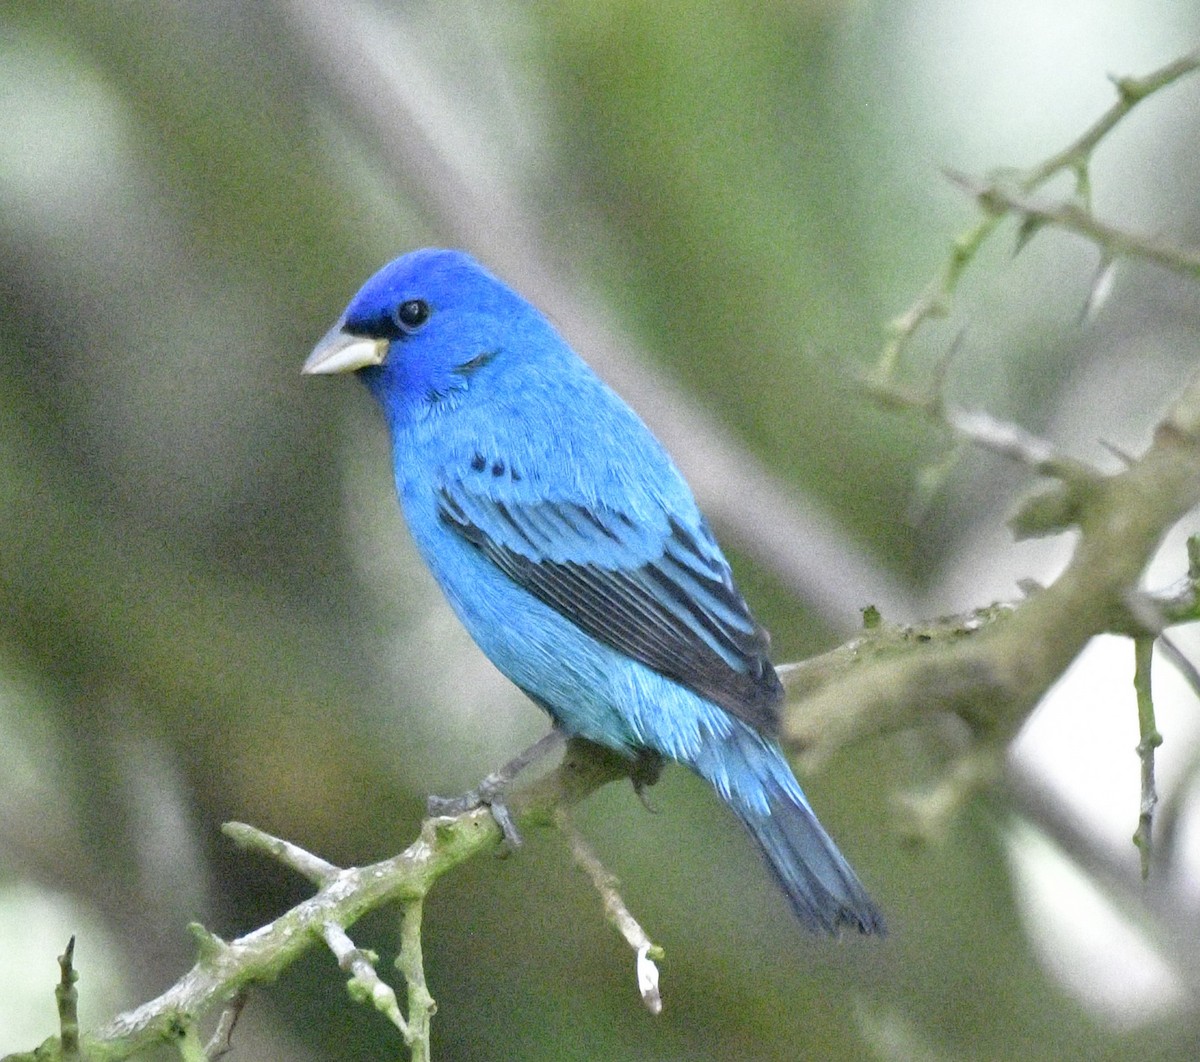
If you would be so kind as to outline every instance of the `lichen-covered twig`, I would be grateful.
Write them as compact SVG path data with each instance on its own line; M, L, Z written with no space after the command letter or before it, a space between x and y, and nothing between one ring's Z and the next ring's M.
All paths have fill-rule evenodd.
M346 929L368 912L399 903L403 908L401 964L409 990L409 1025L417 1059L433 1008L421 967L420 932L422 899L435 882L465 860L497 847L502 836L488 809L481 808L450 818L427 818L418 839L398 856L362 867L340 868L289 842L242 823L227 823L223 831L240 846L278 859L317 885L319 891L272 922L229 942L197 926L192 927L200 946L196 965L160 996L117 1017L98 1030L83 1036L75 1056L67 1054L76 1023L64 1022L62 1035L46 1042L37 1051L7 1056L3 1062L57 1062L74 1057L100 1062L126 1059L157 1044L171 1044L187 1057L204 1058L197 1031L200 1020L242 996L254 985L269 983L301 955L319 943L345 943L330 926ZM570 741L560 766L510 796L510 810L523 825L552 825L557 809L577 803L603 784L629 775L629 762L585 741Z

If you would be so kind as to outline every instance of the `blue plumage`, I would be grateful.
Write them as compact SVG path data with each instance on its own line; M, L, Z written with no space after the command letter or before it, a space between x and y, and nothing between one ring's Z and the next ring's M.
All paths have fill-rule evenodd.
M499 669L547 710L563 731L633 755L648 750L686 765L708 780L754 836L797 914L810 927L834 931L845 924L866 932L882 932L882 920L853 872L816 819L775 740L783 691L768 657L768 636L754 620L733 581L730 569L687 486L659 443L624 402L592 373L537 310L459 251L423 250L396 259L368 281L304 366L307 372L356 371L381 405L391 431L398 494L414 540L462 623Z

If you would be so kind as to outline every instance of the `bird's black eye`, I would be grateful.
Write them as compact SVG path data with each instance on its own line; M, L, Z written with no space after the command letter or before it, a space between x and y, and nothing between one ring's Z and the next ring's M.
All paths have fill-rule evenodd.
M424 300L415 299L402 302L396 310L396 319L402 327L409 330L418 328L429 318L431 310L428 304Z

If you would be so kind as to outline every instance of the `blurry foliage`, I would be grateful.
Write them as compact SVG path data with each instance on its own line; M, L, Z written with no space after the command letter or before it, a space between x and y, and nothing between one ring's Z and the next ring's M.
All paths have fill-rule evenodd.
M85 1024L108 1017L89 1004L130 1005L159 991L190 963L189 920L240 933L282 909L298 894L283 872L227 850L217 824L242 817L339 861L363 863L411 840L426 789L464 786L537 733L541 717L507 693L448 619L397 525L382 431L362 395L298 377L301 359L365 275L397 251L446 239L446 223L345 120L297 5L220 3L11 3L0 17L0 749L0 926L31 919L30 884L54 901L37 944L0 937L7 1000L44 988L46 1035L53 1031L53 959L76 928ZM937 166L985 167L1007 159L940 154L971 91L937 66L949 56L995 74L1017 58L938 4L779 3L483 5L346 6L344 32L389 55L436 132L480 129L479 158L530 184L545 224L537 236L578 266L650 353L788 482L821 500L843 522L847 551L865 549L920 595L1013 483L1009 469L972 458L916 529L902 520L917 468L940 455L941 439L865 402L853 380L878 350L880 324L910 300L966 211L938 184ZM625 789L601 792L580 817L643 920L667 947L665 1014L653 1020L637 1004L622 951L557 845L534 839L516 860L473 863L438 889L428 906L426 951L443 1058L864 1058L942 1058L1194 1058L1195 1002L1151 1033L1103 1027L1049 979L1022 932L996 827L1010 812L995 798L978 802L936 850L901 849L887 803L924 755L894 741L856 750L805 787L890 917L892 939L834 947L800 933L716 802L690 779L671 775L653 792L654 818ZM988 267L964 294L960 386L979 402L1041 431L1093 353L1194 359L1198 302L1149 272L1129 271L1099 324L1072 326L1095 261L1061 237ZM391 1030L346 998L332 960L319 954L251 1000L235 1045L256 1059L393 1057ZM1156 0L1131 15L1116 3L1076 13L1120 39L1064 41L1049 78L1006 102L1011 121L1058 111L1055 86L1087 78L1104 106L1103 71L1153 66L1200 31L1193 5ZM1121 204L1195 242L1197 98L1194 84L1140 118L1141 139L1109 156ZM757 560L740 558L747 590L788 657L814 650L828 636ZM976 145L1000 113L981 99ZM1049 34L1029 8L1028 49ZM955 333L946 325L925 356L936 359ZM389 950L394 926L378 920L378 947ZM123 951L86 931L100 921ZM1058 140L1078 128L1065 105Z

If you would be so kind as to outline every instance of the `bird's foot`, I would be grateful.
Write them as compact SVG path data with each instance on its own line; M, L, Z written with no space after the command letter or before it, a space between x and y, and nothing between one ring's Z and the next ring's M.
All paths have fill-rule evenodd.
M511 779L499 771L487 776L476 788L451 799L431 795L427 800L427 813L432 816L454 816L467 813L481 807L487 807L500 830L506 850L518 849L524 842L513 820L503 795Z
M657 813L657 809L650 800L647 793L648 788L657 783L664 766L664 761L661 755L649 750L644 750L638 754L630 773L630 779L637 797L647 811Z
M532 745L496 771L484 778L476 788L456 798L428 797L427 812L431 815L459 815L484 806L488 807L503 836L506 852L520 847L523 841L504 799L505 791L523 770L563 744L565 737L556 727Z

